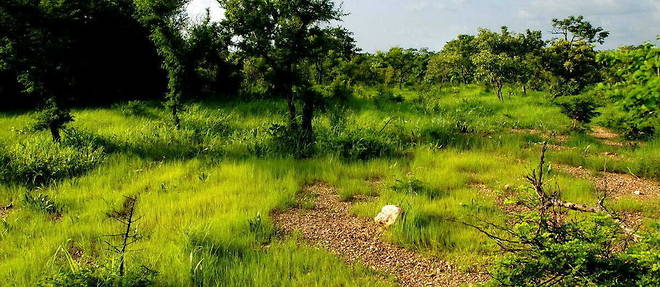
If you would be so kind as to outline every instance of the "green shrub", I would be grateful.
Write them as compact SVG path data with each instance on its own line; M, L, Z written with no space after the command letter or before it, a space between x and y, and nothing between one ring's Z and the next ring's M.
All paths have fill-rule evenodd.
M297 158L303 158L311 156L315 151L315 144L306 140L303 135L303 133L300 128L293 128L289 125L275 123L270 126L268 131L275 151L285 155L292 155Z
M126 275L122 276L110 266L104 265L99 266L93 265L88 265L81 268L70 269L62 271L43 280L37 285L43 287L133 287L145 287L154 285L154 280L158 273L145 267L140 268L140 270L130 270Z
M84 173L98 166L104 159L104 153L103 148L96 148L91 146L77 147L62 145L52 142L43 138L35 138L11 146L0 152L0 175L4 180L29 185L40 185L67 178L73 177Z
M48 195L42 194L33 195L32 192L26 192L24 196L24 201L27 206L34 209L45 213L49 215L54 215L61 214L62 210L62 207L51 199Z
M142 101L134 100L124 103L113 106L117 109L124 115L127 116L144 117L149 115L147 108L147 103Z
M396 147L395 142L384 134L369 130L346 130L336 134L328 134L324 141L323 145L325 150L337 153L341 158L352 160L367 160L387 156L392 156L396 154Z
M563 113L569 117L574 120L574 127L576 127L576 122L585 123L591 122L591 119L599 114L596 110L599 106L595 99L592 95L586 94L581 95L573 96L566 96L556 99L556 104L560 106Z
M616 244L620 236L619 227L609 218L602 216L594 216L588 220L567 222L555 227L550 231L542 230L530 222L517 224L512 230L515 234L511 242L522 242L520 248L514 254L499 261L491 274L493 275L492 286L542 286L551 282L553 286L657 286L660 281L658 270L658 252L660 245L657 233L649 236L642 243L623 251L617 251Z

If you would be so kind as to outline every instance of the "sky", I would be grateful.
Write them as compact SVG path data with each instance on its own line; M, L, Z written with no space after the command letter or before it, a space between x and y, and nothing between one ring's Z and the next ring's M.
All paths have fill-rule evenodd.
M601 49L615 48L624 45L640 44L646 41L656 42L656 38L660 31L660 0L344 0L342 6L344 11L351 14L344 17L342 25L353 32L359 47L368 52L379 50L386 50L392 47L441 49L444 44L460 34L475 34L480 27L498 31L501 26L507 26L513 31L522 32L526 29L541 30L546 38L550 36L552 18L563 18L573 15L582 15L595 26L601 26L612 33ZM209 7L215 20L221 18L222 12L215 0L191 0L188 9L191 18L195 19Z

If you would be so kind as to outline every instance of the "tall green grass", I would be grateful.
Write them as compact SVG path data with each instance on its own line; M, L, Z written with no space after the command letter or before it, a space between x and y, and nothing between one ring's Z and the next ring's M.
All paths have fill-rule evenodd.
M162 286L216 285L221 286L262 286L274 282L282 286L386 286L391 279L357 266L349 266L333 255L277 235L268 214L292 206L303 185L321 180L336 187L342 201L371 196L371 201L354 201L353 213L372 218L384 204L397 204L405 209L404 217L387 232L385 239L429 255L443 257L465 268L478 268L498 254L486 236L459 222L482 219L500 223L506 218L496 203L506 185L525 193L524 175L535 165L544 133L566 135L568 142L550 141L569 148L548 153L549 161L631 173L645 177L658 178L658 139L630 147L610 147L583 134L569 133L570 121L540 93L508 97L502 103L491 93L476 85L423 91L393 90L394 97L384 97L368 86L349 101L344 111L330 108L319 112L314 122L318 141L314 158L299 161L280 150L270 130L273 125L285 124L285 102L272 100L191 103L182 114L182 128L177 130L170 127L166 112L156 103L127 103L104 109L74 109L75 120L64 135L63 144L50 143L47 132L29 132L31 114L0 114L0 172L13 180L0 183L0 206L13 202L15 207L0 222L0 277L7 286L31 286L48 276L70 268L63 253L71 249L83 250L80 262L98 264L112 263L114 256L103 243L104 235L116 233L121 226L105 214L122 204L125 196L138 196L139 230L145 237L134 246L139 251L128 253L128 267L134 269L143 265L157 271L156 284ZM551 176L567 200L593 204L596 199L593 184L559 172ZM613 203L618 210L648 212L653 205L640 205L630 198ZM29 180L35 175L21 170L45 170L49 180ZM535 129L537 133L512 133L510 129ZM49 212L48 203L57 207L57 217ZM605 152L615 152L620 158L608 157Z

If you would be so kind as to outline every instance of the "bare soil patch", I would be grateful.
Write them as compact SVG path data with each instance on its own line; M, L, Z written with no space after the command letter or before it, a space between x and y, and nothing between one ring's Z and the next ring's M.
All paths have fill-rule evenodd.
M351 202L340 202L334 188L324 183L317 183L303 187L306 191L317 194L315 208L311 209L294 208L286 211L272 214L273 221L278 229L288 233L299 231L302 235L303 240L313 245L326 249L342 258L351 264L360 263L374 270L393 275L401 286L458 286L486 281L489 275L482 273L468 273L459 271L451 264L436 258L425 256L411 250L386 242L382 240L383 229L370 218L358 217L350 214Z
M626 195L630 195L638 197L641 200L660 197L660 183L651 180L639 178L632 175L607 172L593 172L581 167L576 167L565 165L553 165L560 170L564 171L576 177L589 180L593 182L598 190L607 191L612 198L616 199Z
M13 210L14 206L13 204L7 204L9 205L4 205L0 206L0 219L3 219L7 217L12 210Z
M546 132L535 129L512 129L512 132L518 134L526 134L537 135L545 139L550 140L557 141L555 142L561 143L565 142L569 139L567 135L559 134L555 132Z
M618 138L621 136L620 135L612 131L602 127L597 126L593 126L595 127L592 127L592 132L589 134L592 136L599 139L609 139L609 140Z

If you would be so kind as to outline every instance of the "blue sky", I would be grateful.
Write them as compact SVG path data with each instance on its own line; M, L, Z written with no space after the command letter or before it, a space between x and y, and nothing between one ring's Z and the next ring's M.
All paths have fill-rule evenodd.
M613 48L623 45L640 44L646 41L654 41L660 32L660 0L343 0L344 11L351 14L344 18L343 26L354 32L358 45L366 51L384 50L394 46L417 48L428 48L438 50L448 41L463 33L474 34L479 27L497 30L504 25L509 26L512 30L520 32L527 28L543 31L545 36L550 37L551 18L562 18L572 15L583 15L594 24L612 32L603 48ZM218 8L215 0L191 0L188 10L193 18L203 12L206 7L211 7L214 18L219 18L223 12Z

